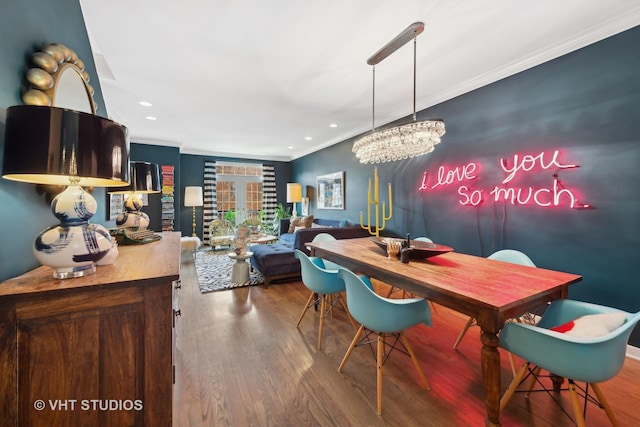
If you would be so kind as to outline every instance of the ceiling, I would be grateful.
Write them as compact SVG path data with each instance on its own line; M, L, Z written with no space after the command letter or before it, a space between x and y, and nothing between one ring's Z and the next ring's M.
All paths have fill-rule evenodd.
M417 38L417 111L421 110L529 68L640 24L640 3L636 0L541 0L526 2L507 0L393 0L272 0L268 1L172 0L80 0L109 117L129 128L132 142L180 147L180 153L287 161L292 160L372 129L372 68L365 61L416 20L426 23L424 32ZM375 124L383 124L413 114L413 50L410 42L376 66ZM148 101L152 106L141 106L139 101Z

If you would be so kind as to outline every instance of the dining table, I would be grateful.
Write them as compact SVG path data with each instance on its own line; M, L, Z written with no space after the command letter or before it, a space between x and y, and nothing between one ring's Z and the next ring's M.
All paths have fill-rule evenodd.
M419 259L412 259L407 263L402 263L396 256L390 258L373 240L374 238L359 238L307 243L311 254L336 263L357 273L363 274L428 300L475 318L482 331L480 338L482 343L481 362L482 378L487 416L485 420L485 426L499 426L501 387L501 366L498 335L505 322L535 308L557 299L567 298L569 286L581 280L581 275L535 267L524 266L451 251Z

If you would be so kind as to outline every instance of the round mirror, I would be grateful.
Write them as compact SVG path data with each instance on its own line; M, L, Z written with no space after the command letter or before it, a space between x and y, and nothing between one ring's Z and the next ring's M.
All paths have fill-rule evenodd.
M70 109L83 112L91 113L95 113L92 107L91 96L88 92L83 78L76 67L66 63L64 68L59 70L57 83L54 87L54 93L53 106L57 107Z
M94 90L89 84L89 75L84 69L84 63L80 60L75 52L62 44L55 43L45 45L31 56L31 60L33 67L28 69L25 76L30 86L22 95L23 102L28 105L39 105L52 106L95 114L97 109L93 96Z

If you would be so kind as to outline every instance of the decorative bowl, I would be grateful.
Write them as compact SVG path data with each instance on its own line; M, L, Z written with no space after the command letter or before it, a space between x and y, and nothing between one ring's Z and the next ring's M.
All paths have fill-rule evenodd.
M411 249L410 254L410 259L423 259L453 251L453 248L439 244L415 240L410 240L410 245ZM372 236L368 238L374 242L377 246L381 248L384 254L387 255L387 242L391 240L396 241L402 241L407 239L396 238L378 237Z

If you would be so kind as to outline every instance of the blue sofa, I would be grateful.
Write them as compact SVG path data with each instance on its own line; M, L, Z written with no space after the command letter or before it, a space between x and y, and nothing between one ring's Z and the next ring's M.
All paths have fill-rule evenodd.
M293 253L297 249L309 254L306 244L312 241L315 236L320 233L328 233L339 239L365 237L369 236L368 232L359 226L346 221L322 219L314 219L315 227L300 229L293 233L288 232L290 219L280 219L279 238L278 243L252 246L250 250L254 253L250 260L252 267L261 272L265 279L265 289L273 280L290 279L300 277L300 264Z

